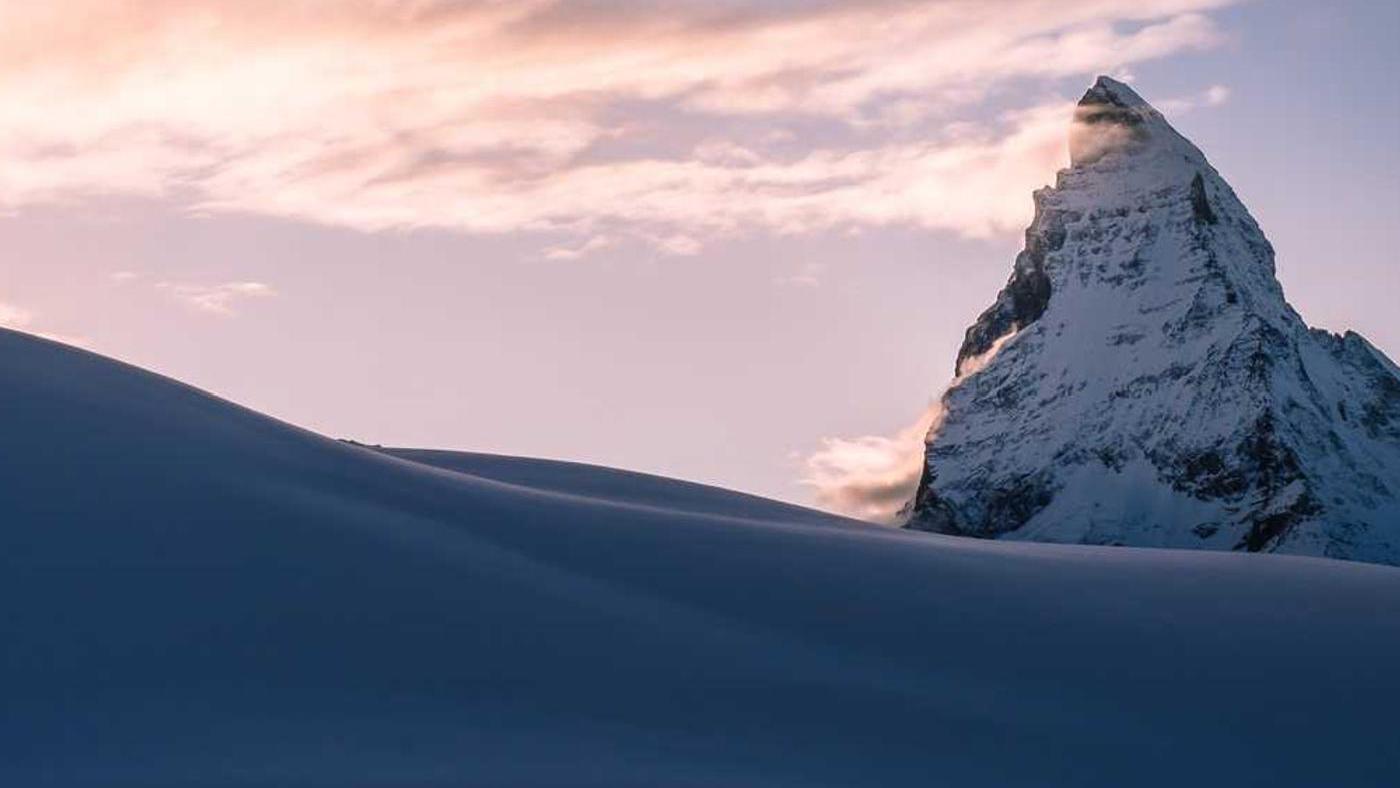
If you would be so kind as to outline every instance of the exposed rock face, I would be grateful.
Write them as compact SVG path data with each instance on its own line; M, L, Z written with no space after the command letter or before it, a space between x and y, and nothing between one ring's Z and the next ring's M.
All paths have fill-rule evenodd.
M1127 86L1101 77L1080 102L1070 137L1072 166L1035 194L1036 214L1008 284L967 333L955 367L960 380L944 397L945 416L928 437L923 478L911 507L907 527L988 538L1282 552L1400 563L1400 369L1359 335L1310 330L1286 301L1274 273L1274 251L1236 195L1198 150Z

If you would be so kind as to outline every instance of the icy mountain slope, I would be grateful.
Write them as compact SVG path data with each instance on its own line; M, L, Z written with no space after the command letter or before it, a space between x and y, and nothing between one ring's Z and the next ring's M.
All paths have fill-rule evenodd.
M638 500L629 500L627 475L603 469L437 453L434 467L321 438L125 365L10 331L0 332L0 785L78 786L929 786L1385 785L1400 777L1391 721L1400 705L1400 569L1297 558L989 542L883 529L652 477L636 477Z
M945 395L942 421L928 435L925 470L908 525L923 530L1017 540L1282 552L1400 564L1400 374L1387 358L1355 333L1338 336L1310 329L1287 303L1275 275L1273 249L1233 191L1199 151L1128 87L1103 77L1082 98L1070 136L1072 166L1035 196L1036 214L1008 285L970 329L958 359L959 383Z

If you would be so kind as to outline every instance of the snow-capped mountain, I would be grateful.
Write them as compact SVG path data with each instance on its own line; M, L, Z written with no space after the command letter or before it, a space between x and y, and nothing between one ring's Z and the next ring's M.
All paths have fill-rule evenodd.
M1071 167L1058 173L1056 184L1035 193L1036 214L1007 285L968 331L957 361L957 381L943 398L943 416L927 436L923 476L909 512L910 528L991 538L1061 542L1282 552L1400 564L1400 369L1361 336L1310 329L1286 301L1275 274L1273 249L1239 198L1199 150L1126 85L1101 77L1078 104L1070 134Z

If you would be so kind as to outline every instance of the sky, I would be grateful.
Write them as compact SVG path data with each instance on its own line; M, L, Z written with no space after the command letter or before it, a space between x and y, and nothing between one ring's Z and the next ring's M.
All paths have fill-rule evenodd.
M461 449L578 460L685 478L803 503L823 503L822 473L833 463L885 463L949 379L962 333L1006 279L1031 212L1030 193L1065 165L1069 107L1100 72L1127 80L1208 154L1270 236L1287 296L1313 326L1355 330L1399 358L1400 243L1400 3L1266 0L1010 0L606 1L273 0L76 0L59 4L0 0L0 323L112 355L324 434L389 445Z

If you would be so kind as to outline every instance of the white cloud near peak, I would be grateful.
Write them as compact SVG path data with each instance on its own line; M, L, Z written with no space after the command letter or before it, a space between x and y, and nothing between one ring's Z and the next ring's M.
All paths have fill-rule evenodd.
M1232 91L1228 86L1216 84L1194 94L1164 98L1158 100L1153 104L1161 111L1168 114L1184 114L1200 108L1212 108L1221 106L1227 103L1231 97Z

